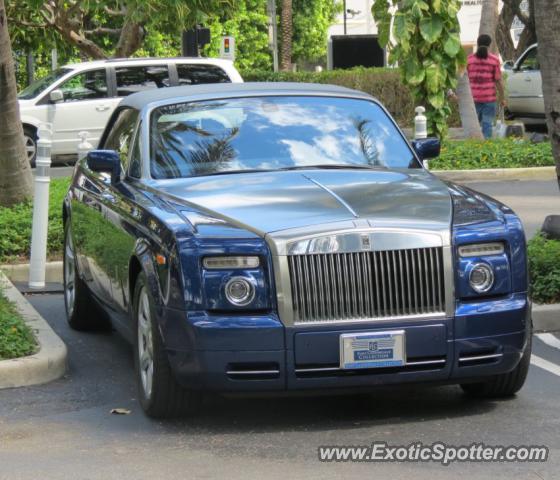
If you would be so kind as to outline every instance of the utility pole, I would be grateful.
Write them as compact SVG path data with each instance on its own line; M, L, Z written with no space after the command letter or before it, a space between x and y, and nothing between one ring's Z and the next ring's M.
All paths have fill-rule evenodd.
M275 71L276 73L279 69L278 48L277 33L276 10L276 0L267 0L267 9L269 20L269 46L272 51L274 72Z

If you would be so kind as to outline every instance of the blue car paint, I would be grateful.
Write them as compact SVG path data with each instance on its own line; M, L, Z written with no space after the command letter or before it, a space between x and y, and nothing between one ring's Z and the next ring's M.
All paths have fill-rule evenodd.
M379 384L438 382L458 383L466 379L479 379L513 370L526 347L531 324L527 285L525 238L520 220L510 209L487 197L462 188L465 196L473 195L492 212L493 219L480 223L451 226L455 276L455 316L444 318L344 325L285 326L278 317L271 253L263 238L222 217L214 218L195 204L186 205L158 192L155 182L130 180L127 186L109 184L88 170L83 161L78 161L73 181L64 204L64 221L73 221L73 209L87 194L99 202L100 212L117 211L106 218L128 239L132 239L126 261L114 267L129 273L119 277L109 288L118 288L122 293L122 301L108 305L98 292L93 292L128 338L133 336L129 317L135 278L130 275L132 265L138 264L147 277L157 320L170 363L179 381L188 387L208 389L220 392L251 392L305 389L367 388ZM373 370L354 375L298 375L295 369L308 366L335 366L339 360L338 342L340 333L381 331L396 328L405 330L408 356L412 359L443 358L445 364L418 370ZM244 308L227 306L223 297L223 285L232 272L204 270L201 260L204 256L221 254L258 255L262 264L261 270L236 271L235 275L251 277L257 285L257 294L252 304ZM475 296L466 281L470 265L476 261L484 261L497 267L496 284L486 297ZM502 241L506 247L504 255L460 260L457 249L461 244ZM274 378L252 379L232 379L226 372L236 365L276 365L279 373ZM460 356L490 351L502 354L502 358L483 364L466 366L458 364ZM315 172L327 183L345 188L345 172ZM118 207L101 201L101 190L120 198ZM81 272L89 271L88 259L82 258L79 262ZM401 178L402 173L386 173L383 178ZM370 178L366 171L359 180L366 185ZM161 254L166 260L163 266L155 260ZM295 175L281 173L285 182ZM411 176L426 177L424 172L413 172ZM274 218L268 218L265 225L274 225Z

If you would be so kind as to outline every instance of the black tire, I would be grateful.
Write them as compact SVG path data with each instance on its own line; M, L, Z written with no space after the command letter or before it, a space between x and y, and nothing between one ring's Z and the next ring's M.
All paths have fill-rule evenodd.
M33 127L27 126L23 127L25 139L26 153L28 155L28 159L32 168L36 167L37 145L37 141L38 139L37 134L37 130ZM29 157L28 147L32 146L34 147L34 153Z
M67 220L65 227L64 245L63 266L64 298L68 324L73 329L80 331L89 331L107 329L109 323L106 315L101 309L92 297L90 291L85 283L80 277L75 259L75 253L70 224ZM69 247L72 252L72 258L70 258L69 251ZM73 300L71 297L73 289Z
M133 317L133 322L135 370L140 404L147 415L153 418L170 418L193 414L198 410L202 398L201 393L183 388L176 380L167 356L155 317L154 301L147 285L145 273L141 272L138 276L135 287L132 313ZM145 317L141 318L140 303L144 298L146 294L149 307L149 316L147 320L150 326L152 373L151 387L148 393L141 373L140 349L149 348L149 340L142 336L139 325L142 320L146 321ZM139 346L142 340L143 347Z
M514 370L508 373L490 377L489 380L479 383L461 384L461 387L466 394L472 397L481 398L501 398L513 396L523 387L529 370L532 346L532 335L530 335L527 346L519 363Z

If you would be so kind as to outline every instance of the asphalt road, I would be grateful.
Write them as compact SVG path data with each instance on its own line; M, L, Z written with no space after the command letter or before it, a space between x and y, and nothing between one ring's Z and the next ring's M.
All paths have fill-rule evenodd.
M541 226L546 216L555 214L560 216L560 190L556 181L504 181L464 182L468 187L491 196L497 199L512 208L520 217L524 225L527 237L532 237Z
M551 372L532 365L526 386L516 398L500 401L477 401L468 399L454 386L422 388L390 388L365 396L258 399L210 399L196 419L174 421L154 421L145 417L136 401L131 348L115 333L90 334L71 331L66 325L61 294L29 297L69 347L69 371L65 378L47 385L0 391L0 480L37 479L183 479L216 478L234 479L341 478L443 479L466 475L474 479L560 479L560 349L535 339L534 354L552 363ZM374 441L385 441L392 445L407 445L417 440L427 444L439 441L452 445L467 445L480 442L490 445L546 445L551 449L547 463L457 463L446 467L436 463L320 463L317 457L317 447L323 445L369 445ZM110 410L117 407L131 409L130 415L111 415ZM551 335L542 338L552 344L559 339Z

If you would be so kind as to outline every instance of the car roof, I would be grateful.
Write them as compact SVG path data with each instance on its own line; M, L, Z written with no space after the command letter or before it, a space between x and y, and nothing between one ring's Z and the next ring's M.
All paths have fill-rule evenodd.
M363 92L343 87L327 84L287 82L247 82L245 83L221 83L172 87L149 90L132 94L126 97L121 101L120 106L130 107L140 110L151 104L163 105L188 101L198 101L219 98L229 98L255 96L295 95L324 96L337 96L370 99L374 98Z
M196 57L169 57L165 58L159 57L145 57L141 58L114 58L75 63L71 63L63 66L63 68L70 68L74 70L85 70L95 68L110 66L117 67L121 66L142 65L153 65L173 63L186 63L195 64L199 63L206 64L221 65L232 64L231 60L218 58Z

